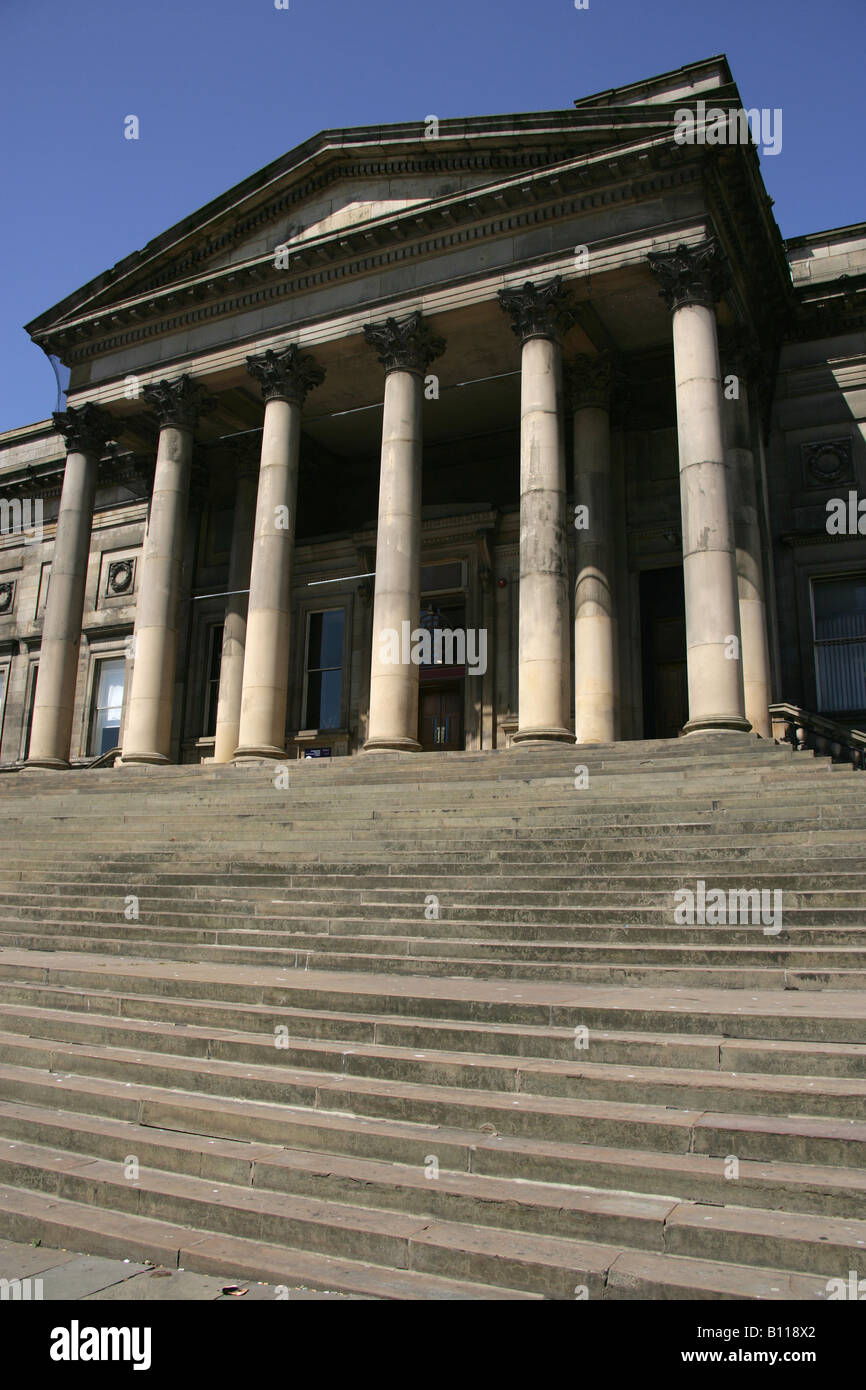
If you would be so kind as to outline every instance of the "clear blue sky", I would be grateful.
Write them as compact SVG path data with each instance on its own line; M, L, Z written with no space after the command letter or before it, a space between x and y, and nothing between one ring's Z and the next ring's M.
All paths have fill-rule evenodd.
M0 430L45 418L55 406L55 382L48 361L21 328L26 322L202 204L322 128L570 107L574 99L725 51L746 106L783 108L783 150L761 162L783 236L821 230L865 219L863 103L866 3L862 0L591 0L587 10L576 11L573 0L290 0L290 9L276 11L273 0L0 0L3 82L0 88L0 168L3 287L0 332ZM141 139L123 139L123 120L130 113L140 117Z

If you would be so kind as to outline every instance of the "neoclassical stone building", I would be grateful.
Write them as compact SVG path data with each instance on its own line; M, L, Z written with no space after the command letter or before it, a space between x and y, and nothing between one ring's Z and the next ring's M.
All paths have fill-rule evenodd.
M33 340L71 369L67 405L50 420L0 435L0 765L55 766L116 756L125 763L356 754L364 749L488 749L535 738L593 743L721 729L783 734L861 758L866 724L866 283L866 225L782 241L752 143L678 139L683 109L740 112L742 104L724 57L578 101L571 110L328 131L316 136L184 220L27 325Z

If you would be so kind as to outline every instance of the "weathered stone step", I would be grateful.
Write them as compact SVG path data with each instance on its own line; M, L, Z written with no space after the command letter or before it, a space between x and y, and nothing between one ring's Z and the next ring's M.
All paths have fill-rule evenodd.
M584 1142L676 1152L718 1152L719 1136L737 1136L740 1145L723 1151L761 1160L774 1158L847 1167L860 1165L866 1152L866 1124L840 1118L712 1113L696 1109L670 1109L658 1105L507 1092L473 1091L454 1086L302 1071L153 1053L143 1056L127 1049L26 1039L0 1034L0 1094L8 1099L35 1099L53 1086L40 1083L40 1074L60 1073L67 1084L90 1075L123 1087L155 1087L165 1093L169 1113L188 1114L189 1108L180 1091L224 1104L241 1101L334 1112L478 1130L487 1125L504 1134L572 1143L579 1134ZM236 1131L212 1129L213 1136L236 1137ZM190 1129L189 1118L175 1127ZM174 1125L157 1120L162 1128Z
M198 1150L203 1172L193 1166L195 1149L155 1130L106 1125L73 1128L76 1117L65 1116L66 1128L46 1110L31 1115L31 1125L72 1143L71 1152L20 1139L0 1141L0 1179L22 1163L30 1180L67 1199L98 1182L98 1196L108 1207L127 1203L134 1211L136 1194L144 1215L157 1214L168 1197L195 1208L200 1184L218 1182L220 1227L242 1235L251 1217L266 1216L271 1237L278 1223L316 1220L316 1235L326 1251L330 1232L321 1230L321 1219L336 1224L342 1244L347 1229L365 1245L374 1237L400 1238L383 1214L416 1214L451 1225L467 1221L503 1232L521 1232L579 1242L608 1243L689 1255L707 1245L707 1235L731 1257L744 1264L776 1264L781 1267L831 1272L842 1251L863 1259L864 1221L732 1206L724 1208L667 1197L638 1196L594 1188L565 1188L535 1181L519 1185L484 1175L439 1170L431 1179L430 1159L424 1169L374 1160L257 1147L244 1155L241 1144L223 1143ZM27 1107L0 1107L0 1128L20 1129ZM121 1166L133 1151L142 1172L138 1180L124 1180ZM99 1158L92 1150L109 1136L113 1159ZM260 1209L240 1194L263 1198ZM289 1201L268 1201L269 1193L280 1194ZM308 1198L322 1205L313 1216ZM188 1214L201 1217L200 1205Z
M768 1039L740 1041L718 1033L705 1035L596 1029L586 1038L588 1058L598 1061L649 1066L697 1067L707 1070L827 1077L866 1077L866 1044L811 1041L800 1043ZM505 1023L450 1022L442 1020L281 1007L277 1018L294 1038L335 1041L345 1045L380 1043L408 1048L459 1051L521 1059L539 1057L569 1061L582 1056L573 1028ZM160 1030L163 1024L170 1024L175 1050L184 1051L187 1036L196 1050L215 1030L240 1031L273 1045L276 1013L272 1007L252 1003L191 1000L154 995L123 995L101 990L0 981L0 1009L26 1019L49 1015L75 1029L78 1013L104 1017L116 1024L122 1019Z
M575 1050L570 1060L492 1055L444 1048L421 1054L410 1045L286 1037L285 1046L277 1047L274 1039L225 1029L170 1026L114 1019L109 1014L75 1018L58 1011L22 1009L0 1004L0 1058L4 1034L15 1033L31 1039L126 1049L143 1048L148 1052L292 1069L307 1069L346 1077L354 1075L524 1094L624 1100L678 1108L728 1110L734 1097L743 1110L769 1114L806 1114L866 1119L866 1079L817 1077L813 1073L768 1075L726 1072L720 1069L678 1068L668 1059L653 1064L605 1062Z
M209 1001L213 1000L368 1014L519 1025L613 1027L665 1033L675 1021L677 1032L692 1034L719 1032L731 1038L861 1043L863 999L856 993L821 994L772 990L735 996L722 989L690 989L688 995L647 987L629 989L549 983L419 978L401 980L385 974L326 971L290 971L258 966L119 961L110 955L84 957L73 952L42 952L0 947L0 980L111 990L127 996L141 994Z
M124 1162L132 1151L141 1165L248 1186L271 1187L314 1195L331 1176L336 1179L331 1195L339 1201L377 1183L380 1203L405 1202L400 1189L408 1186L406 1205L415 1206L420 1193L430 1193L430 1182L443 1182L450 1197L464 1198L470 1189L480 1200L480 1211L471 1215L479 1222L561 1234L556 1215L569 1200L580 1222L600 1212L605 1221L638 1212L645 1226L646 1207L634 1207L634 1192L662 1200L664 1213L681 1201L729 1205L734 1194L734 1205L778 1209L783 1198L785 1210L841 1217L860 1217L866 1192L866 1174L850 1169L745 1161L732 1168L731 1162L696 1154L678 1155L500 1138L478 1143L477 1135L445 1130L440 1132L457 1167L440 1166L438 1178L431 1178L430 1154L420 1163L371 1158L350 1152L290 1149L163 1130L131 1122L0 1100L0 1133L6 1140L21 1140L69 1152ZM531 1164L549 1174L547 1181L531 1178ZM526 1172L520 1185L494 1186Z
M866 968L866 929L834 933L852 945L802 943L797 931L766 937L759 928L701 929L655 928L532 928L520 933L499 933L501 940L491 941L482 928L470 933L437 929L436 936L412 935L368 923L365 931L352 934L345 923L330 922L326 931L315 931L316 922L301 920L279 930L180 928L151 925L146 919L140 923L88 924L86 934L71 931L68 922L44 920L24 933L18 920L0 919L0 942L19 948L44 946L57 949L128 952L160 959L229 959L280 965L297 958L379 960L382 969L393 968L396 961L423 959L433 967L450 962L514 965L533 967L572 965L713 970L732 968L804 972L860 972Z
M283 1248L268 1242L208 1233L123 1212L99 1210L88 1204L52 1199L49 1204L37 1193L6 1186L0 1189L0 1231L7 1239L32 1240L35 1232L44 1244L79 1250L89 1254L149 1260L156 1264L207 1274L239 1277L291 1288L300 1285L314 1290L340 1292L370 1299L493 1300L538 1298L534 1295L424 1274L414 1270L397 1270L325 1255Z
M207 943L195 945L156 942L140 937L136 939L69 935L40 935L32 928L25 934L6 933L4 937L13 947L103 953L112 951L119 959L131 953L144 960L190 962L204 960L245 965L263 965L307 972L322 971L359 972L384 971L389 975L451 979L569 981L586 984L686 988L729 988L757 990L866 990L866 971L826 965L805 967L764 965L713 964L567 963L496 958L490 960L454 955L439 957L424 953L422 942L417 949L388 955L378 952L349 951L229 946Z

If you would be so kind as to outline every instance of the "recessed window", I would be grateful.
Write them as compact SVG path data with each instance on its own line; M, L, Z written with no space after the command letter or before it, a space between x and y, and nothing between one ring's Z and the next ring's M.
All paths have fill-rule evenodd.
M0 668L0 734L2 734L3 724L3 719L5 708L5 702L8 684L9 666Z
M306 669L305 727L311 729L336 729L341 727L342 687L343 675L344 609L336 609L310 613L309 618Z
M463 561L454 561L422 566L420 570L420 588L422 594L459 590L464 587Z
M818 705L819 712L854 712L866 709L866 573L812 581L813 613Z
M35 696L38 677L39 662L32 663L28 672L28 681L26 695L26 712L24 730L24 741L22 755L24 759L29 758L31 736L35 705Z
M224 626L220 624L211 627L208 636L208 659L207 668L208 674L205 695L205 703L203 727L204 735L208 737L215 735L216 729L224 631Z
M89 755L97 757L119 746L126 663L123 657L99 660L95 677Z

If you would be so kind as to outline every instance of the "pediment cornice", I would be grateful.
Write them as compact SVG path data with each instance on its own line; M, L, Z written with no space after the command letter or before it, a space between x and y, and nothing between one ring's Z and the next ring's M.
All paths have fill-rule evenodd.
M687 156L665 135L630 147L578 157L526 173L522 171L461 193L437 198L290 245L288 269L277 269L273 251L171 284L149 294L120 299L88 313L65 318L30 331L35 340L71 365L219 317L266 307L323 284L368 273L552 221L661 193L700 179L706 151L690 151Z

